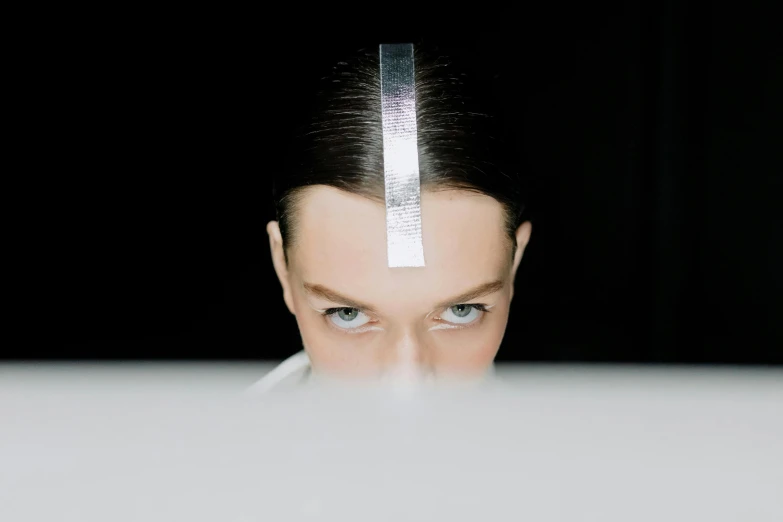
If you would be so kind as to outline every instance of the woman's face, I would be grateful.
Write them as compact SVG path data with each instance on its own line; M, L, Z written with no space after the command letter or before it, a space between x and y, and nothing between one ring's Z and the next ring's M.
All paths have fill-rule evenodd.
M421 197L422 233L426 267L416 268L388 268L384 204L330 187L316 186L305 190L295 212L296 241L288 247L288 264L285 260L277 221L268 226L274 264L283 288L285 303L295 316L314 371L331 375L375 378L393 372L414 372L427 375L466 377L482 375L491 365L504 334L513 292L513 278L530 234L530 223L523 224L517 232L518 247L514 253L504 225L503 207L491 197L464 191L423 192Z

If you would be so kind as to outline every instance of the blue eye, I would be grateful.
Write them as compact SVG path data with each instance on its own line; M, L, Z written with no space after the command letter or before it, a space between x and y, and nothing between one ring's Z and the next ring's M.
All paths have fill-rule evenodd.
M469 305L459 304L461 305L456 305L450 308L451 312L457 317L463 318L469 315L473 308Z
M486 309L483 305L471 304L457 304L445 310L441 317L445 321L456 324L468 324L473 322L479 318Z
M344 321L349 322L355 320L358 316L359 311L354 308L340 308L336 313L339 318Z
M370 317L365 314L356 308L335 308L328 310L324 313L334 325L340 328L348 330L358 328L364 325L370 321Z

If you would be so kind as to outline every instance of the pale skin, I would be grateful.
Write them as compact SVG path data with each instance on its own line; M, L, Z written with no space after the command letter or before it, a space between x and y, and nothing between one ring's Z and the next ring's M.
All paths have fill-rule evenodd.
M421 191L422 235L426 267L414 268L388 268L384 203L325 186L306 188L296 216L297 240L289 246L286 264L278 222L272 221L267 225L273 262L288 309L295 317L314 372L332 376L373 378L401 371L438 376L474 377L483 375L493 362L504 335L513 293L513 281L531 234L531 224L525 221L516 231L517 249L512 253L512 245L504 224L503 208L494 198L466 191Z

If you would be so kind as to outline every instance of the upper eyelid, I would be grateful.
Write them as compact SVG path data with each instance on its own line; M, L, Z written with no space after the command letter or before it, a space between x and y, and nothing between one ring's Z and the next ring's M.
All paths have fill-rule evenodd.
M488 306L481 303L459 303L445 307L442 311L445 311L457 306L471 306L479 308L485 308Z
M480 307L479 311L485 312L489 313L490 309L494 307L494 305L489 305L482 303L473 303L467 302L469 303L459 303L448 306L439 311L434 311L427 315L428 318L434 315L439 319L441 314L450 308L460 305L472 306L476 307Z
M462 305L475 307L481 311L489 311L493 306L494 305L489 305L482 303L459 303L445 308L444 311L456 306Z
M426 317L429 317L435 314L440 314L452 307L461 305L478 307L481 312L488 312L495 305L488 305L484 303L472 303L468 302L466 303L460 303L452 304L443 308L439 311L430 312ZM362 308L346 306L341 307L332 307L324 309L322 313L325 315L332 315L341 310L356 310L366 315L373 315Z
M376 317L374 313L365 309L359 307L347 306L340 306L336 307L332 307L320 309L315 310L324 315L333 315L341 310L358 310L359 312L372 317Z
M316 310L322 312L330 311L347 310L355 309L356 310L364 311L362 308L350 306L331 306L327 307L319 308L312 307Z
M343 296L336 292L321 285L304 282L303 285L305 291L312 296L321 299L334 303L344 303L344 306L339 308L355 308L363 312L381 318L381 314L373 308L351 298ZM473 289L462 294L449 304L448 301L441 302L434 306L435 310L443 309L460 304L471 304L470 301L488 296L501 291L506 284L506 281L499 279L492 282L480 285Z
M333 324L331 326L347 334L356 334L371 331L384 331L382 327L372 326L370 322L354 329L341 327ZM450 325L449 328L454 328L458 329L469 328L478 323L478 319L466 324L459 324L446 321L440 323L441 326ZM352 307L334 307L326 309L322 312L325 315L332 315L342 309L355 309L360 311L360 313L365 313L360 308ZM494 305L487 305L480 303L457 303L469 306L481 307L480 311L487 314ZM439 326L432 326L429 330L437 329ZM456 305L452 305L443 309L446 310L451 307ZM426 318L433 314L429 313ZM443 320L438 317L439 320Z
M352 307L331 307L329 308L324 309L324 313L336 313L337 311L344 310L349 310L354 309L362 311L360 309Z

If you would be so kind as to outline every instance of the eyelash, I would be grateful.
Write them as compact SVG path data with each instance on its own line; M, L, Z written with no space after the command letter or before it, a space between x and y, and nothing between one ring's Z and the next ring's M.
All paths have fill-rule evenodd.
M470 306L478 310L483 313L479 319L467 324L459 324L449 323L444 320L444 324L449 324L449 330L459 330L471 328L479 326L483 321L484 318L487 313L491 313L491 307L485 304L477 303L460 303L451 306Z
M342 328L334 324L328 317L331 316L342 310L357 310L362 313L361 309L350 307L336 307L332 308L329 308L319 312L326 320L328 326L342 333L349 334L360 334L371 330L372 328L368 328L364 325L355 329L348 329Z
M488 305L479 303L460 303L451 306L470 306L482 312L482 314L491 313L490 307ZM356 308L350 307L335 307L326 309L319 313L326 318L342 310L352 310ZM476 326L483 321L480 319L466 325L454 325L452 329L464 329ZM331 326L343 332L350 333L361 333L368 330L363 330L359 327L356 332L351 332L334 325L329 321ZM363 310L357 309L356 310L361 311ZM484 316L482 315L482 320Z

